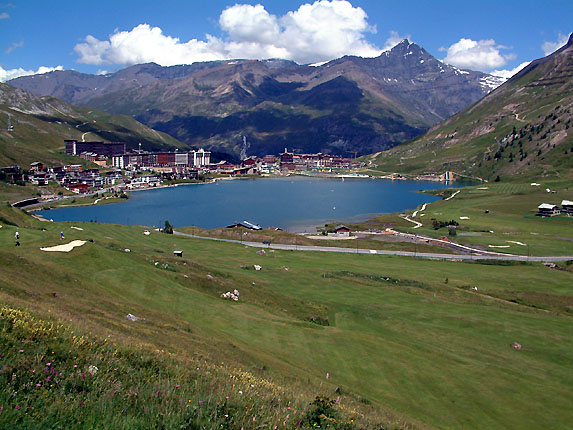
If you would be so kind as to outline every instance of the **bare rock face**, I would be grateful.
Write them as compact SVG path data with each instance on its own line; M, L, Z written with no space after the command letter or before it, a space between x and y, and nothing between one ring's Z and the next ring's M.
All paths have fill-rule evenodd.
M244 135L250 142L249 156L280 152L285 146L301 152L321 152L348 155L355 152L359 155L387 149L411 139L424 132L432 125L467 107L488 93L498 82L491 75L459 69L440 62L419 46L405 40L376 59L346 56L317 67L302 65L283 60L239 60L210 62L168 67L162 67L152 63L133 66L112 74L98 76L69 71L59 71L14 79L9 84L39 95L52 95L71 103L92 106L111 113L129 115L149 126L172 136L189 145L199 145L232 158L238 158Z

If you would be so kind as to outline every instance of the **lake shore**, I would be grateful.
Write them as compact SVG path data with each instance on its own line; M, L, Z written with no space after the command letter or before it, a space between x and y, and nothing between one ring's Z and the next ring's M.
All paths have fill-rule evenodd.
M264 226L275 226L287 231L313 233L318 226L338 221L355 222L365 221L379 215L404 211L440 197L419 194L420 189L442 189L449 185L433 182L377 180L379 178L361 178L357 180L342 178L330 178L302 175L265 177L266 181L246 180L255 178L217 178L204 183L173 184L138 190L120 205L93 205L55 209L49 213L40 210L39 215L56 220L105 222L123 224L160 225L167 219L176 227L192 225L207 229L222 227L245 220ZM182 187L179 185L194 185L210 183L211 187Z

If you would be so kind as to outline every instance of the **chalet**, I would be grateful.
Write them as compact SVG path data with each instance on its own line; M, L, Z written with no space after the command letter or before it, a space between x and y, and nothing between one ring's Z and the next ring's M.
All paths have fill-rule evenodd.
M72 184L67 186L67 189L75 193L87 193L89 189L88 185L87 184L79 183L77 184Z
M262 228L258 225L252 223L248 221L244 221L242 222L236 222L233 224L226 227L228 228L232 228L241 227L254 230L262 230Z
M40 172L44 170L44 166L43 163L39 162L35 162L30 164L30 170L34 172Z
M74 164L76 165L68 165L64 166L66 171L69 172L81 172L82 170L82 166L78 164Z
M263 158L263 162L268 165L273 164L275 164L277 161L277 157L273 155L265 155Z
M561 203L561 212L570 215L568 214L573 214L573 201L565 200L564 199Z
M280 166L280 170L283 171L287 171L291 172L296 170L296 166L295 163L291 163L281 162Z
M29 182L35 185L42 186L47 186L49 182L50 176L47 172L37 171L36 172L29 176Z
M334 230L336 234L340 237L349 237L350 235L350 229L347 227L343 225L338 225Z
M244 167L256 167L259 161L257 157L256 156L252 156L243 160L241 164L243 168Z
M80 182L87 185L89 186L87 187L98 188L104 185L104 180L101 176L97 175L82 175L80 179Z
M128 187L131 188L137 188L156 187L161 185L161 178L158 176L142 176L134 178L129 184Z
M560 211L558 206L556 205L545 203L543 203L538 206L538 209L537 216L554 216L559 215Z

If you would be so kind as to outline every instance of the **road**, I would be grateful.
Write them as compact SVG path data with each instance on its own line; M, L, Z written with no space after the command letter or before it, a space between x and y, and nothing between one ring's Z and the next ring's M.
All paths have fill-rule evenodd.
M280 244L272 244L268 245L260 242L253 242L197 236L180 232L174 231L174 235L199 239L241 244L252 247L259 248L265 248L277 250L285 250L315 252L330 252L356 254L383 255L389 255L411 257L429 259L436 259L457 261L464 260L468 261L481 260L520 261L539 262L552 262L573 260L573 256L549 256L545 257L533 256L523 256L507 254L482 254L460 255L433 253L427 253L399 251L376 250L356 248L348 248L317 246Z

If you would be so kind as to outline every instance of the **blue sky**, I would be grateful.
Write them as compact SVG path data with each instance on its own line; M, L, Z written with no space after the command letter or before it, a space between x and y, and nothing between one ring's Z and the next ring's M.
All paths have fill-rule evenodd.
M345 55L376 56L404 38L420 45L437 58L458 67L508 75L518 66L553 51L567 40L573 20L573 0L528 0L490 1L412 0L408 1L380 0L317 1L265 0L258 2L240 2L217 0L186 1L100 0L96 2L59 0L14 0L7 2L0 1L0 82L19 75L60 68L90 73L112 72L136 63L153 61L163 65L169 65L230 58L259 58L282 57L302 63L318 63Z

